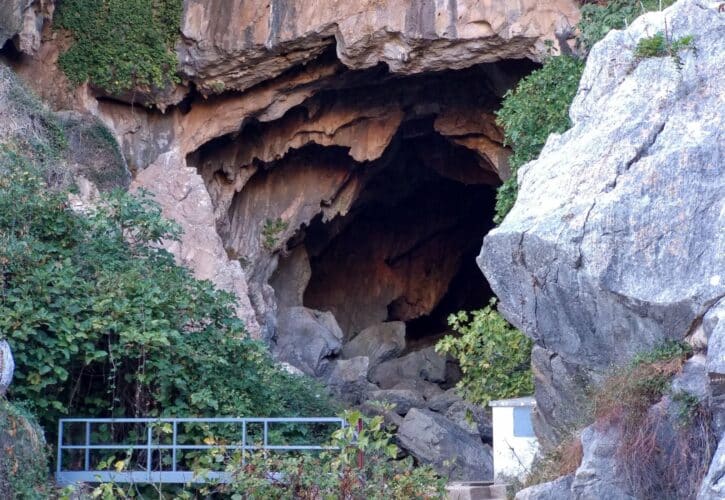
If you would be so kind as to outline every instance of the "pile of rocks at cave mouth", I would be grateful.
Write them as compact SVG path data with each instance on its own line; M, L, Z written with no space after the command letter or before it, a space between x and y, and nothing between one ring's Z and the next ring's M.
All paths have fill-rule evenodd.
M462 399L452 387L461 375L455 362L437 353L433 346L406 353L405 323L397 321L380 323L367 328L344 344L344 336L332 314L303 307L287 307L279 310L276 335L273 351L278 360L324 382L336 397L370 415L383 415L387 424L396 430L396 440L404 452L413 456L418 462L429 464L449 479L473 481L490 480L493 476L491 419L487 410ZM378 402L386 403L393 409L384 410Z

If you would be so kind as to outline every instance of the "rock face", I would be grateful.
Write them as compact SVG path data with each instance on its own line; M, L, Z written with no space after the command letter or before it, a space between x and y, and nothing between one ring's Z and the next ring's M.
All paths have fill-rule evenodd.
M569 474L553 481L529 487L518 492L515 497L515 500L568 500L573 497L570 490L573 479L573 475Z
M388 322L366 328L350 341L345 344L342 350L343 357L350 357L364 355L369 357L371 367L375 367L382 362L387 361L398 356L403 350L405 346L405 324L402 322Z
M440 415L424 409L410 409L397 433L397 438L403 447L419 460L431 464L442 474L456 480L491 480L493 476L493 467L491 447L474 438L464 430Z
M9 344L4 340L0 340L0 397L4 396L12 380L15 366L11 350Z
M23 53L33 55L40 49L41 35L45 21L51 19L54 8L54 0L7 0L0 5L0 48L9 40L12 40L17 50Z
M570 405L579 387L596 378L611 365L621 363L665 339L682 339L695 330L725 292L725 177L722 140L724 97L718 89L725 66L725 54L717 48L723 44L725 20L707 1L682 1L663 11L642 16L623 31L613 31L592 49L570 114L574 127L563 135L550 137L539 158L520 169L518 201L501 226L486 236L478 262L500 300L500 310L513 323L536 341L540 354L534 356L537 400L544 400L536 429L540 435L557 437L559 431L575 425L578 414L567 415L560 407ZM694 49L679 52L680 66L672 57L636 58L634 51L638 40L662 30L673 40L692 35Z
M292 65L309 61L332 45L336 46L337 57L347 66L361 70L384 62L394 73L417 73L462 68L478 63L515 57L538 57L545 52L545 39L553 40L554 32L578 22L578 5L572 0L558 0L544 5L532 0L525 0L513 5L497 2L483 4L472 0L453 2L435 2L431 0L365 0L358 2L318 2L304 5L286 0L247 3L235 2L231 7L227 0L186 1L182 27L183 41L177 45L182 72L208 91L217 86L242 90L278 75Z
M342 334L332 314L313 310L303 307L282 308L278 317L278 332L274 351L280 359L293 365L309 375L316 376L322 376L326 370L330 357L338 353L341 347ZM367 373L367 362L365 364L365 373Z

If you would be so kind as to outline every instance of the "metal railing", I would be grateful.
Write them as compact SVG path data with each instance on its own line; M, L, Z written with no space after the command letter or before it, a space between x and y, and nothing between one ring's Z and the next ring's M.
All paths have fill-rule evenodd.
M85 482L148 483L201 483L212 481L223 483L232 481L229 473L214 470L201 476L190 470L179 470L179 454L189 451L199 451L223 448L227 450L241 450L243 464L246 453L259 450L278 451L306 451L338 449L334 447L315 444L269 444L270 426L275 424L336 425L344 429L348 424L340 417L262 418L246 418L68 418L59 420L57 454L56 481L62 485ZM186 424L230 424L238 427L239 444L178 444L179 427ZM94 470L90 454L95 450L121 451L145 453L145 465L139 470ZM145 429L145 443L94 443L92 439L94 425L100 424L123 425L142 425ZM75 438L80 434L82 442L64 442L68 435L67 428L68 424L81 425L81 432L76 431ZM64 455L70 452L81 453L80 464L70 468L64 465ZM260 444L249 440L250 424L260 424L262 433ZM161 424L171 424L170 444L167 436L154 438L154 429ZM162 452L171 453L170 463L165 465L161 459ZM159 452L159 459L154 462L154 452Z

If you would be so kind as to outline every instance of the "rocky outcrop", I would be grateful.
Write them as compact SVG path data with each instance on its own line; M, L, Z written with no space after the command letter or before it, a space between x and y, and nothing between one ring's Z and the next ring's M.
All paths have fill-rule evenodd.
M0 5L0 48L10 39L18 51L26 54L33 55L39 50L41 42L41 32L46 21L50 21L54 10L54 0L7 0Z
M182 40L177 47L182 72L206 92L213 92L215 88L243 90L280 74L291 66L312 60L330 46L335 46L338 58L348 67L360 69L383 63L393 72L407 74L463 68L479 63L517 57L540 58L546 51L545 40L554 40L554 32L578 22L578 6L573 0L561 0L543 5L532 0L519 1L515 6L497 2L484 4L469 0L451 3L417 0L343 2L302 5L286 0L276 0L270 3L230 4L225 0L194 0L186 2L182 26Z
M725 295L725 223L724 214L725 172L722 167L723 94L717 90L725 67L725 54L717 48L722 44L725 20L707 1L681 1L663 12L644 15L623 31L613 31L592 49L570 114L574 127L563 135L550 137L539 158L520 169L518 201L501 226L487 235L478 261L500 301L500 310L513 323L536 341L542 355L535 356L536 397L552 403L539 405L541 416L536 428L539 435L555 435L558 430L575 426L578 415L556 410L571 401L570 386L580 386L617 364L626 362L637 352L646 350L665 339L683 339L697 328L710 309ZM692 35L694 48L679 51L679 62L672 57L639 58L634 54L638 39L663 31L671 41ZM584 383L573 378L580 373Z
M573 479L573 475L570 474L559 478L553 481L532 486L519 491L515 496L515 500L568 500L573 497L570 490Z
M454 480L490 480L493 476L493 467L491 447L474 438L464 430L440 415L425 409L411 409L406 416L401 425L396 436L402 446L420 461L431 464L439 473Z
M371 368L375 367L381 363L396 357L402 352L405 347L405 324L402 322L388 322L368 327L343 346L342 352L342 356L346 358L363 355L369 357Z
M274 350L278 358L291 364L311 376L322 376L325 372L331 357L338 353L341 347L342 333L337 324L333 315L328 312L316 311L303 307L282 308L278 317L277 335ZM367 362L365 362L365 373L367 373Z

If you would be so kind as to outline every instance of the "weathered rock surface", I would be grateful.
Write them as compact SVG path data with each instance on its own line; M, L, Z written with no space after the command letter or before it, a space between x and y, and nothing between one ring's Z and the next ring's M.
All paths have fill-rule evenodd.
M493 476L493 468L491 448L472 436L466 431L439 414L423 409L414 408L408 412L396 436L403 447L419 460L430 464L443 475L455 480L491 480Z
M619 466L615 458L615 454L620 434L616 427L600 429L590 426L582 431L581 438L583 453L582 463L575 473L571 488L575 499L594 499L605 498L613 500L635 500L634 496L630 495L624 483L624 477L619 470Z
M405 389L389 389L387 390L378 390L370 392L368 396L368 400L373 401L377 401L390 404L394 406L393 411L400 415L406 415L411 408L423 408L426 406L425 401L421 394L411 390Z
M8 342L4 340L0 340L0 397L4 396L12 380L15 366L13 357Z
M478 262L499 299L502 313L553 356L560 357L567 372L594 376L667 338L682 339L697 326L711 307L725 295L725 179L723 141L725 98L719 88L725 72L725 54L721 49L725 32L725 19L708 1L684 0L661 12L642 16L623 31L613 31L592 49L570 115L574 125L566 134L550 137L539 158L519 170L520 190L516 204L501 226L487 235ZM673 40L692 35L694 50L680 51L681 67L671 57L637 58L634 53L638 40L661 31ZM537 397L543 390L555 395L555 400L566 401L568 396L553 385L542 387L554 372L545 364L538 364ZM537 427L563 428L572 425L541 404L542 420Z
M0 48L4 45L7 40L13 40L16 49L26 54L33 55L38 51L41 41L41 33L45 22L53 17L54 0L8 0L0 3Z
M370 383L367 378L367 374L369 370L369 359L365 356L359 356L348 359L338 359L332 362L325 377L326 383L334 395L341 400L351 404L358 404L369 399L368 393L377 390L377 386Z
M493 431L491 418L484 408L462 400L453 403L444 413L445 417L457 425L465 430L470 434L479 438L485 442L491 443L493 438Z
M446 381L446 358L435 352L434 347L429 347L385 362L372 369L369 375L370 380L384 389L392 388L401 382L411 379L420 379L438 383Z
M273 348L274 352L280 360L288 362L311 376L322 376L326 370L330 357L338 353L341 347L342 334L332 314L303 307L281 308L278 318L276 342ZM355 380L360 370L353 370ZM364 367L367 374L367 361ZM350 377L344 376L347 381Z
M572 498L571 487L574 475L570 474L553 481L532 486L519 491L515 496L515 500L568 500Z
M433 411L441 413L445 413L453 404L462 400L462 398L456 394L456 388L451 388L441 393L436 395L428 399L428 408Z
M281 0L267 4L234 2L231 6L227 0L192 0L185 3L181 42L177 46L182 72L208 92L219 87L226 89L245 89L278 75L291 66L309 61L334 44L339 60L349 67L359 69L384 63L394 72L407 74L467 67L477 63L516 57L540 58L545 52L545 39L553 40L556 31L578 21L578 5L572 0L561 0L543 5L533 0L518 2L515 6L498 2L482 4L471 0L449 3L424 0L409 0L345 2L323 2L302 4Z
M399 355L405 347L405 323L401 322L388 322L368 327L343 346L342 351L342 356L346 358L357 356L368 356L370 359L370 367L372 368Z
M698 496L698 500L719 500L725 497L725 438L721 438L717 449L715 453L707 475L703 480Z

